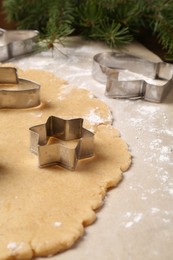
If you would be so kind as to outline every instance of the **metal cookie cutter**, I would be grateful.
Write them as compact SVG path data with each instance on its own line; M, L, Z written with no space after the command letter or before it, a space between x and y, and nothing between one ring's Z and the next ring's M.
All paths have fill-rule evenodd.
M26 54L32 52L35 41L38 35L38 31L34 30L11 30L7 31L1 28L0 29L0 61L4 61L20 55Z
M168 63L162 62L152 62L144 59L129 55L121 53L109 52L96 54L93 58L93 77L97 80L102 83L106 83L106 88L105 95L112 98L142 98L148 101L155 102L160 102L165 97L172 86L173 69L173 65Z
M40 105L40 85L34 82L25 79L19 78L18 77L16 68L10 67L0 67L0 108L13 108L17 109L28 108L34 107Z
M67 169L71 170L75 170L78 160L91 157L94 155L94 134L87 130L82 127L83 119L79 118L67 120L53 116L50 116L45 124L37 125L30 128L30 149L32 153L38 154L39 162L39 167L44 167L54 165L59 165Z

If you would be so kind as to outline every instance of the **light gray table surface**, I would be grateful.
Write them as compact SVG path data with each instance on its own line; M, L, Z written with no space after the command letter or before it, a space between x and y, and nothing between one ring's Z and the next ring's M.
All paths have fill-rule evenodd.
M133 164L129 170L124 174L124 178L118 187L111 190L107 193L104 205L97 213L97 222L86 228L84 237L70 249L51 258L53 260L70 260L74 259L85 260L150 260L158 259L163 260L173 259L173 89L162 103L157 104L141 100L134 101L130 100L110 99L104 96L105 86L96 81L92 77L92 59L95 54L105 51L110 51L110 49L102 43L90 41L85 41L78 37L73 37L68 39L64 47L58 45L54 50L53 57L50 49L46 51L22 57L12 60L12 62L23 69L31 68L48 70L72 84L78 87L91 90L93 94L105 102L111 108L113 119L113 124L120 132L122 137L127 143L133 157ZM159 58L140 44L134 42L126 47L125 52L137 55L150 60L159 61ZM63 55L60 51L64 52L67 55Z

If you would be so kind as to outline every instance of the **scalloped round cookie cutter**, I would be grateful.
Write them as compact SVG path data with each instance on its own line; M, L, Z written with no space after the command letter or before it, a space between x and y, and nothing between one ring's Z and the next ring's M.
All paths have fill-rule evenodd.
M122 53L110 52L96 54L93 58L93 68L92 72L94 79L102 83L106 83L105 96L112 98L122 98L137 99L141 98L148 101L155 102L161 102L163 98L167 95L173 84L173 65L168 63L162 62L153 62L134 56Z
M18 78L17 71L17 69L13 67L0 67L0 108L3 109L7 108L8 109L17 109L32 108L40 105L40 85L32 81L26 79L20 78Z

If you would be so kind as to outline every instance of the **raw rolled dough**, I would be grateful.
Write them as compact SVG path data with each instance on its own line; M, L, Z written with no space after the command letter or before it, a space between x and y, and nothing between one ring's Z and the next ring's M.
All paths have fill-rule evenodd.
M39 256L46 256L51 255L69 248L84 234L84 227L92 223L96 217L94 210L101 206L107 189L116 185L122 178L122 172L128 169L131 162L131 158L126 144L119 136L118 132L111 125L111 114L107 105L92 96L87 90L79 89L69 85L64 80L56 78L51 72L32 70L25 71L19 70L19 76L36 81L42 85L41 92L42 105L36 108L19 110L0 110L0 136L0 224L0 259L29 259ZM66 118L84 117L84 127L89 129L95 131L95 157L80 161L76 171L72 172L59 167L54 167L39 169L37 161L38 157L29 151L29 127L46 122L47 118L51 115Z

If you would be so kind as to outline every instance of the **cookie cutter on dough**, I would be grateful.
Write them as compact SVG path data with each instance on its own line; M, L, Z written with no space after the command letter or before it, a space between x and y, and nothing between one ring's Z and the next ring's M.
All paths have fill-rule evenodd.
M111 98L128 98L133 99L138 98L142 98L148 101L155 102L161 102L162 100L167 94L171 88L173 83L172 79L173 77L173 65L168 63L162 62L152 62L135 56L129 55L123 53L109 52L95 54L93 58L93 77L98 81L102 83L106 83L105 95Z
M54 165L58 165L63 167L69 170L75 170L78 160L91 157L94 155L94 134L86 129L82 127L83 123L83 119L79 118L71 119L67 120L53 116L50 116L45 124L37 125L30 128L30 151L38 155L39 165L40 167L44 167Z
M1 28L0 29L0 60L1 62L12 58L18 56L26 54L32 52L34 47L35 41L39 33L35 30L11 30L7 31Z
M25 108L31 108L40 105L40 85L36 83L26 79L18 78L17 72L16 68L10 67L0 67L0 108L20 109Z

